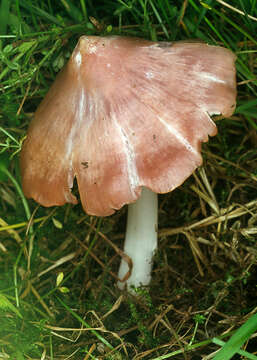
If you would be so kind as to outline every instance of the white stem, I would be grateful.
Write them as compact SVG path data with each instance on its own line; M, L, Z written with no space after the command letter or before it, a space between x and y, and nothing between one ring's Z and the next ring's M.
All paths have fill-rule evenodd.
M126 233L125 239L124 252L131 258L133 265L131 276L124 282L118 282L118 286L120 289L124 289L126 284L129 291L131 286L138 287L142 285L148 285L151 279L152 259L157 246L157 234L158 212L158 199L157 195L147 188L143 188L140 198L134 203L128 205L128 215ZM119 279L121 279L125 276L129 269L127 262L122 259L118 275Z

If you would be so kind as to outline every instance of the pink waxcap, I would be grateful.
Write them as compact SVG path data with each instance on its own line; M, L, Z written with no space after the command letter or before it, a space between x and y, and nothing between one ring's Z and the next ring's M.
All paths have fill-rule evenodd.
M22 183L24 194L45 206L61 205L67 202L75 204L77 200L71 192L75 176L76 177L84 210L89 214L101 216L109 215L126 204L136 201L140 195L142 185L157 193L167 193L183 183L202 162L201 153L201 142L205 142L217 133L216 127L210 116L216 114L226 117L231 116L235 108L236 99L235 56L231 51L222 47L192 42L181 42L173 43L153 42L135 38L82 36L66 66L61 71L36 112L21 152Z

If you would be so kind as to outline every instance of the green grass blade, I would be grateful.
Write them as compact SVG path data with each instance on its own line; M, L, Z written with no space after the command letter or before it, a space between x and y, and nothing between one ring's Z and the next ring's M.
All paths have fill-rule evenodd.
M74 21L81 22L82 20L82 15L81 10L74 5L70 0L61 0L61 2L63 6L66 10L67 12Z
M249 352L242 350L238 350L237 352L238 354L243 356L247 358L247 360L257 360L257 356L254 355L249 353ZM226 343L223 341L217 338L213 338L213 343L218 344L216 345L224 346Z
M201 1L201 5L206 8L213 12L217 15L222 19L228 23L239 33L240 33L250 40L256 45L257 45L257 40L246 31L240 26L238 26L235 22L230 19L225 15L209 5L208 3L204 2Z
M257 330L257 313L249 318L247 322L242 325L230 339L224 346L217 354L214 358L213 360L224 360L224 359L228 360L239 351L241 347L250 337L253 332Z
M29 3L24 0L20 0L20 6L24 8L37 16L41 17L46 20L57 25L62 26L62 23L55 17L48 13L44 10L40 9L40 8L35 6L30 3Z
M249 110L251 108L255 108L256 110L257 104L257 99L253 99L255 100L248 101L244 103L241 105L237 106L237 108L235 112L236 113L242 113L246 110Z
M83 325L87 328L91 328L91 326L86 322L77 314L65 303L59 298L57 296L57 300L62 304L64 308L72 314L74 318L75 318ZM91 331L98 339L99 340L110 349L112 350L113 348L113 346L104 338L99 334L99 332L93 329Z
M169 36L168 31L164 23L163 22L161 17L153 2L150 0L149 1L149 2L152 8L154 13L162 28L164 33L168 40Z
M0 7L0 33L1 35L5 35L7 30L8 21L9 17L10 1L11 0L2 0Z

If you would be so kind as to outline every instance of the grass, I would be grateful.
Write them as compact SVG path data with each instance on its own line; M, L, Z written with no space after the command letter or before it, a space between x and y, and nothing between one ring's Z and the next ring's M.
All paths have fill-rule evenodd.
M257 359L256 333L257 329L257 268L257 210L256 172L257 114L257 0L212 1L131 0L79 1L1 0L0 8L0 359L155 359ZM171 193L159 196L159 248L155 258L151 288L139 290L139 296L135 298L120 292L115 287L116 275L120 260L114 244L122 249L126 216L126 208L107 218L87 217L80 205L46 209L24 198L20 188L19 151L34 112L58 72L70 55L81 34L118 34L168 41L197 38L212 44L219 44L229 48L237 54L238 99L236 111L231 118L217 121L219 134L203 147L204 164L180 187Z

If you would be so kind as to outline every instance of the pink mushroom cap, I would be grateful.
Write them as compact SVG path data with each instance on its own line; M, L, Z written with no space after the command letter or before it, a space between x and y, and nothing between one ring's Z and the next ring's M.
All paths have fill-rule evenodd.
M236 101L235 55L229 50L222 47L192 42L153 42L135 38L82 36L67 64L58 75L52 86L36 111L21 152L21 161L22 183L24 194L45 206L61 205L65 203L77 204L77 200L71 191L76 176L83 209L89 214L101 216L109 215L126 204L136 201L140 195L142 185L157 193L167 193L183 183L202 162L201 152L201 143L217 133L217 129L210 116L216 114L228 117L232 115Z

